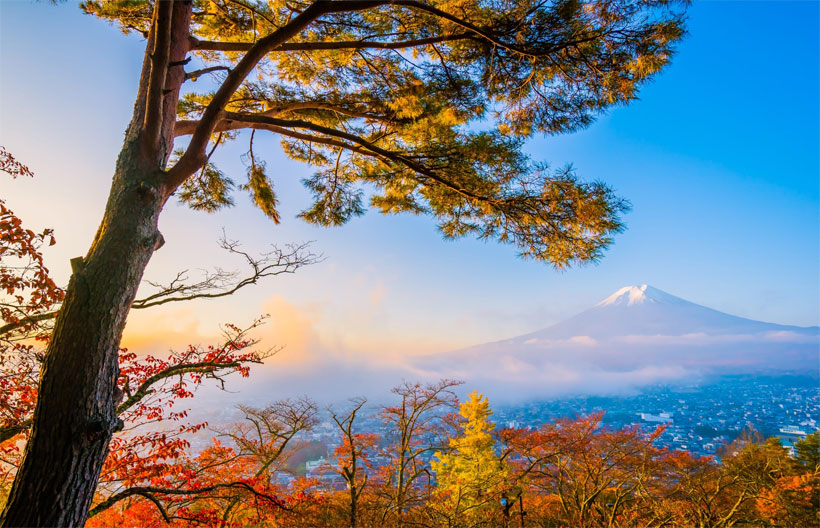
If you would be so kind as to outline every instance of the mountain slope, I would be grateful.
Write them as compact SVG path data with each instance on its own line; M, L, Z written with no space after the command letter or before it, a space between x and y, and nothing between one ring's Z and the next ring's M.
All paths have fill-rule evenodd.
M761 322L735 316L692 303L647 285L624 287L590 309L549 327L521 336L426 358L416 363L419 370L471 380L507 380L517 387L537 385L577 386L580 391L615 385L633 386L653 382L679 380L710 373L739 373L752 371L817 373L820 360L820 327L800 327Z
M600 338L634 334L645 335L682 335L694 333L705 333L711 335L740 334L752 334L770 332L791 332L817 334L818 327L803 328L756 321L731 315L684 300L647 285L622 288L590 309L555 325L521 337L536 337L567 338L579 335L593 335Z

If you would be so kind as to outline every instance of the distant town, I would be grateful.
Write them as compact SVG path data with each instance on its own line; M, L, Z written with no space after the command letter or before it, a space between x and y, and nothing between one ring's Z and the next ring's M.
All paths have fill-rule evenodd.
M649 431L664 423L667 427L657 441L657 446L688 451L697 455L715 455L721 446L731 442L745 430L758 432L762 437L778 437L784 446L789 447L795 441L818 430L820 422L820 389L816 378L796 376L761 377L755 376L727 376L711 382L673 387L656 387L631 396L605 397L583 397L536 402L521 406L509 406L496 409L495 414L499 426L516 427L527 427L560 418L605 411L604 423L615 428L639 426Z
M534 401L512 405L493 405L495 428L530 428L562 418L571 418L605 411L603 423L610 428L639 427L649 433L659 426L666 427L655 443L659 447L688 451L694 455L719 457L720 448L730 443L743 433L759 434L763 438L778 437L786 449L820 428L820 388L816 378L808 376L760 376L745 375L722 377L702 382L675 386L655 386L632 395L608 396L583 396ZM325 413L318 425L308 432L302 433L300 452L290 456L286 470L277 475L276 480L285 485L298 475L316 478L332 487L345 485L331 464L333 450L340 444L341 438L337 427ZM230 407L212 407L207 418L212 427L211 431L197 437L192 444L196 451L210 444L214 430L240 419L240 414ZM385 434L384 425L377 415L378 407L374 404L367 415L358 423L359 433ZM375 453L370 460L377 467L383 461ZM269 403L260 399L250 404L262 407Z

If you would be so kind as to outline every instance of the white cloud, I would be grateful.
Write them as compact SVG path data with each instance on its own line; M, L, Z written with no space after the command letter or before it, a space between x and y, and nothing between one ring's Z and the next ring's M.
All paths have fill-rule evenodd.
M531 338L523 342L525 345L536 346L540 348L558 348L570 346L579 346L588 347L598 345L598 341L590 336L581 335L577 336L574 336L567 339L557 339Z
M695 345L725 344L734 343L759 343L763 341L785 343L805 344L818 343L820 336L803 334L791 331L776 331L772 332L749 334L734 334L710 335L702 332L677 335L665 335L661 334L649 335L634 334L612 337L610 342L638 345L665 345L669 346L680 345L690 346Z
M589 336L585 336L575 336L566 341L570 344L584 346L594 346L598 344L597 340Z
M820 343L820 334L810 335L803 334L791 331L772 331L764 334L764 339L775 342L802 343Z

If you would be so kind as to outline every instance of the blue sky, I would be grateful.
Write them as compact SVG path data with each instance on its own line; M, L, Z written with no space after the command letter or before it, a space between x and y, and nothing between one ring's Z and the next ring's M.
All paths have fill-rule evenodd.
M339 229L311 227L293 217L309 200L299 181L309 170L281 156L276 139L263 140L262 147L282 203L283 223L275 227L240 194L236 208L210 216L171 205L160 222L167 243L151 263L147 276L158 280L179 269L236 265L216 253L213 245L222 228L250 249L263 250L267 244L309 240L326 258L322 263L218 303L204 303L134 317L130 331L134 341L151 345L207 334L226 318L238 323L264 312L272 313L272 339L313 349L332 349L338 354L440 351L503 338L543 328L592 305L624 285L647 283L688 300L744 317L787 324L812 325L820 323L820 210L818 36L818 2L696 2L690 10L690 32L670 67L642 91L637 102L611 111L581 134L534 139L526 148L533 156L559 166L572 162L582 178L604 180L634 204L626 218L627 228L599 264L558 272L542 264L520 260L511 247L471 240L443 241L428 217L385 217L373 211ZM10 207L32 225L55 227L59 243L46 254L57 279L67 279L69 258L85 253L100 218L115 160L133 102L144 42L83 14L72 3L2 2L0 9L0 142L38 173L35 181L3 181L0 192ZM229 174L242 175L238 145L219 154L219 164Z

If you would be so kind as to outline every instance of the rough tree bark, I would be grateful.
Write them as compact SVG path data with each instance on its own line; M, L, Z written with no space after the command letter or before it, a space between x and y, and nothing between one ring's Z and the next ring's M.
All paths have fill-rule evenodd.
M158 228L159 215L172 190L164 168L173 145L175 112L180 87L184 79L182 63L188 51L191 1L157 2L152 30L148 40L135 108L117 164L103 219L88 254L72 261L72 275L45 359L38 400L24 457L2 516L2 526L82 526L85 522L112 434L121 426L116 414L119 344L130 306L151 256L164 242Z

